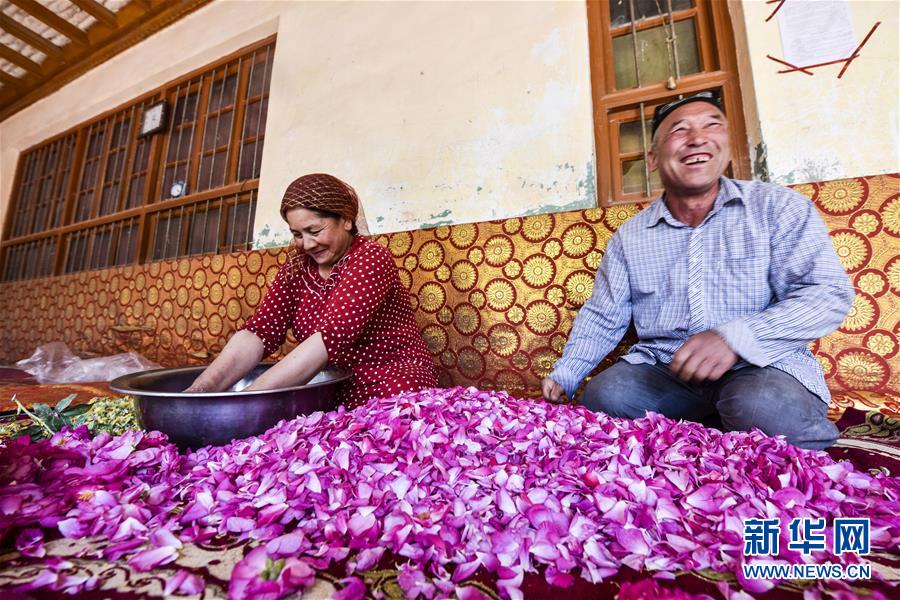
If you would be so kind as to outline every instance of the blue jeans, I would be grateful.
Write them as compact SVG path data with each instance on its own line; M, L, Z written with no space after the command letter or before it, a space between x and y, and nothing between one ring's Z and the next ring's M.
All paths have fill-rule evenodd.
M821 449L834 445L839 431L827 418L827 405L790 375L773 367L762 368L750 366L728 372L719 381L694 384L682 381L670 371L667 364L632 364L622 360L595 376L587 385L579 402L592 411L603 412L615 417L642 418L647 411L658 413L670 418L696 421L728 431L745 431L755 427L769 435L783 435L791 443L802 448Z

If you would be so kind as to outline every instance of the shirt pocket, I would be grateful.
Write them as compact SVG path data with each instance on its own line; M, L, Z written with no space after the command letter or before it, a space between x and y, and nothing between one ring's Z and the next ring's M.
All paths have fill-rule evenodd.
M769 257L764 254L725 258L719 265L715 282L716 298L722 307L726 309L726 320L735 316L755 313L763 310L770 304L772 297L772 291L769 282Z

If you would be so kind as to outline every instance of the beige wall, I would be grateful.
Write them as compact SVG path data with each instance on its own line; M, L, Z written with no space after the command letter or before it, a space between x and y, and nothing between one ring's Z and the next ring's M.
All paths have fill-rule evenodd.
M285 244L289 235L278 214L278 200L290 180L306 172L328 171L357 187L372 234L594 206L596 202L586 14L583 2L378 2L372 3L299 3L281 14L256 225L258 247Z
M898 125L900 54L898 23L900 4L895 0L851 0L849 4L855 33L860 43L876 21L881 24L841 79L836 78L843 65L839 64L812 69L812 76L797 72L778 75L781 66L767 58L767 53L781 59L784 55L777 17L765 23L774 6L761 0L743 2L751 66L762 138L765 144L770 178L778 183L791 184L899 172L900 168L900 145L898 141Z

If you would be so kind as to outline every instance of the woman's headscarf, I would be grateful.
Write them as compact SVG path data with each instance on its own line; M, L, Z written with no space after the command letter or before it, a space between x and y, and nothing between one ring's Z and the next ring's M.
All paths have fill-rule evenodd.
M347 218L354 224L359 213L359 202L357 194L353 188L336 177L326 174L317 173L302 176L294 180L287 188L282 199L280 212L283 219L288 211L295 208L301 208L331 212Z

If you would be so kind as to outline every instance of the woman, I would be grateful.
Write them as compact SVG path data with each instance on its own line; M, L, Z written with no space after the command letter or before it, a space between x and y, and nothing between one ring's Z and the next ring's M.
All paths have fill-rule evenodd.
M290 327L300 344L246 389L262 390L304 384L328 364L353 372L350 381L338 392L338 400L351 409L373 398L438 386L430 353L417 327L406 288L401 284L391 254L383 246L357 235L358 198L351 186L327 174L311 174L298 178L288 186L281 203L281 213L293 235L291 257L280 270L257 311L229 341L221 353L186 391L220 391L233 385L268 355L281 348Z

